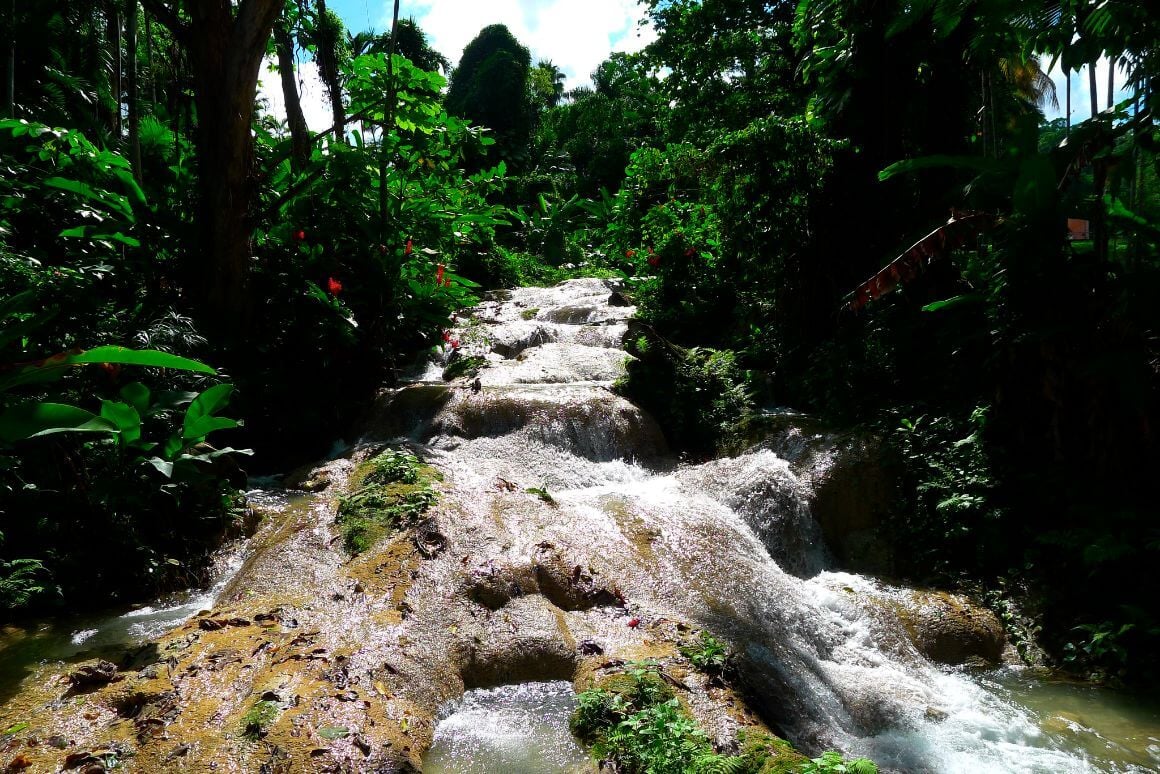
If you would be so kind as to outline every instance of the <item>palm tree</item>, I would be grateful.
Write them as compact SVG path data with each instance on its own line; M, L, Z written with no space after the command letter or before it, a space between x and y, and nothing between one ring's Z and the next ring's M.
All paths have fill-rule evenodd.
M542 96L548 108L557 106L565 93L564 83L566 75L550 60L540 60L536 65L532 74L533 82L541 84L544 92Z

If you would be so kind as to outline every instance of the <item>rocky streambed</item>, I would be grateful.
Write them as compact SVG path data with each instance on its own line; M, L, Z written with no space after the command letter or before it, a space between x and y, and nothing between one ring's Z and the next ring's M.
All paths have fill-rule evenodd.
M841 448L795 438L696 466L677 463L654 420L610 390L627 357L620 347L633 311L610 280L574 280L558 286L502 292L464 315L457 326L459 376L444 382L445 362L435 363L402 387L384 391L361 439L346 454L285 482L305 492L292 500L275 500L241 567L207 607L171 631L112 661L41 662L11 692L0 708L0 765L33 771L125 769L139 771L412 771L422 769L442 709L471 689L538 681L568 681L580 690L649 658L721 752L736 750L740 730L773 728L810 754L831 747L876 758L886 771L1098 771L1100 760L1044 729L1040 716L962 670L998 666L1007 650L996 618L962 598L890 587L867 577L837 571L827 544L844 503L831 489L845 464ZM366 464L386 448L407 449L440 473L436 500L417 522L354 555L348 552L334 516L343 495L362 479ZM680 648L695 643L704 630L730 644L735 670L727 682L694 668ZM1146 744L1115 759L1127 771L1149 756Z

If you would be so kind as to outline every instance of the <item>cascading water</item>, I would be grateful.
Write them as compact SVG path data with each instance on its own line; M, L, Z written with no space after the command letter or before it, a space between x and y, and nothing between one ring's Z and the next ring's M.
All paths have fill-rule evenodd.
M813 749L831 746L875 758L886 770L947 772L1143 770L1160 762L1157 746L1103 759L1048 729L1039 714L964 672L936 667L919 654L877 600L895 592L863 577L830 571L831 562L808 508L808 485L769 449L698 465L674 465L649 419L609 392L610 383L623 373L624 354L616 349L633 308L608 304L618 297L614 283L583 279L547 289L519 289L472 311L473 324L456 331L470 352L492 361L480 374L481 394L460 390L432 420L408 429L463 486L487 490L498 480L545 487L555 500L554 523L543 525L575 554L606 559L613 575L636 574L637 599L648 609L678 612L728 638L745 652L746 678L771 700L767 708L795 741ZM627 561L610 559L625 552Z
M613 281L591 279L501 293L461 316L453 336L462 352L488 361L480 373L442 382L445 362L432 364L403 386L385 392L352 458L327 462L318 479L332 488L271 518L242 568L205 613L157 640L155 663L131 666L109 686L66 695L59 668L43 664L0 707L0 728L22 728L1 743L47 772L83 754L117 755L126 768L148 771L213 764L222 771L305 769L392 771L420 765L433 740L432 771L441 756L487 740L513 741L515 759L500 750L495 769L525 757L545 736L518 741L502 712L524 712L542 698L532 684L571 679L606 662L651 656L692 625L730 642L754 707L809 753L831 748L875 758L887 772L1028 772L1149 771L1160 765L1160 715L1133 704L1129 713L1091 692L1057 712L1034 683L1010 668L980 674L936 665L921 654L902 620L916 593L836 570L810 508L809 445L777 451L766 448L697 465L677 463L654 420L610 389L628 357L620 347L633 312ZM446 475L428 522L353 557L346 555L333 526L333 492L342 492L354 466L386 444L407 446ZM705 690L690 685L688 697L713 740L726 743L736 736L737 719L714 707ZM53 734L69 744L61 751L38 742Z

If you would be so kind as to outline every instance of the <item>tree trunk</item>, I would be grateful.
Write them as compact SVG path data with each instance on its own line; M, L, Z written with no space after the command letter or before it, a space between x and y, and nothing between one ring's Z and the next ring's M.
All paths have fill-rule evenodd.
M326 86L330 98L333 117L333 122L336 140L342 142L345 138L345 111L342 100L342 94L337 61L337 40L333 30L329 25L325 0L317 0L317 14L316 27L318 31L317 54L320 76Z
M1110 110L1114 107L1114 74L1116 63L1116 59L1113 57L1109 57L1109 67L1107 93L1106 103L1107 105L1107 109Z
M142 182L140 134L140 109L138 97L138 42L137 38L138 20L138 0L126 0L126 55L128 67L127 82L127 98L129 131L130 159L134 176L138 183Z
M398 99L394 76L393 59L397 43L397 34L400 0L394 0L390 43L387 62L388 66L389 100L387 105L380 143L379 196L379 219L380 241L385 243L388 204L387 179L386 139L387 133L394 130L394 117Z
M291 159L294 167L300 169L310 155L310 133L304 117L295 76L294 59L294 41L287 22L284 18L274 27L274 34L280 79L287 115L287 122L291 137Z
M146 58L149 76L151 113L154 111L157 103L157 86L156 67L153 55L153 38L151 22L147 7L143 7L143 12L145 32Z
M114 0L110 0L106 12L106 44L110 49L110 59L112 67L110 75L110 89L112 93L112 103L108 121L109 130L116 140L120 140L122 131L121 110L122 88L122 20L119 6Z
M283 5L282 0L242 0L235 15L231 0L202 0L189 4L188 48L194 76L200 197L199 224L204 253L191 264L188 280L210 329L226 337L239 335L249 315L248 274L253 224L252 204L256 191L253 163L252 119L259 71L273 25Z
M10 13L11 26L9 32L10 38L8 42L5 97L5 116L9 118L15 118L15 54L16 50L15 35L16 7L16 0L11 0Z
M1066 95L1066 129L1065 136L1070 136L1071 120L1072 107L1071 104L1071 87L1070 70L1065 67L1064 70L1066 78L1066 87L1065 91Z
M1095 118L1099 114L1098 99L1098 88L1096 74L1096 62L1092 61L1088 67L1090 98L1091 118Z

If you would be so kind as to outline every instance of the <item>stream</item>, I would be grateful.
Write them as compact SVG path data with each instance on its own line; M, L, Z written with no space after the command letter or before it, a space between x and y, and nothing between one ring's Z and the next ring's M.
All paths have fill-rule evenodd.
M0 730L27 724L27 734L62 734L70 750L110 750L127 770L194 770L211 760L221 772L297 763L315 771L578 771L584 762L566 731L572 685L614 659L668 658L687 631L706 629L730 644L753 711L808 754L832 748L875 759L886 772L1142 772L1160 769L1160 710L1107 690L1050 680L1022 667L939 664L906 633L912 616L939 615L951 604L838 568L810 511L815 488L836 462L824 453L802 461L793 447L766 444L733 458L688 465L669 452L656 421L611 391L628 357L621 348L632 314L614 281L589 279L497 293L456 320L461 353L487 360L480 373L445 383L441 377L449 353L382 394L363 435L347 454L314 471L331 487L321 494L259 493L270 514L254 539L225 558L216 587L171 603L32 631L10 627L0 632ZM333 501L359 460L388 444L405 445L444 474L439 505L425 530L438 536L437 551L403 535L357 557L347 557L335 537ZM63 696L60 677L78 658L152 641L158 657L105 688ZM727 748L741 722L713 688L689 679L688 703L713 740ZM271 704L277 716L257 745L240 730L256 700ZM56 771L63 753L26 743L33 770ZM9 733L6 756L22 741Z

